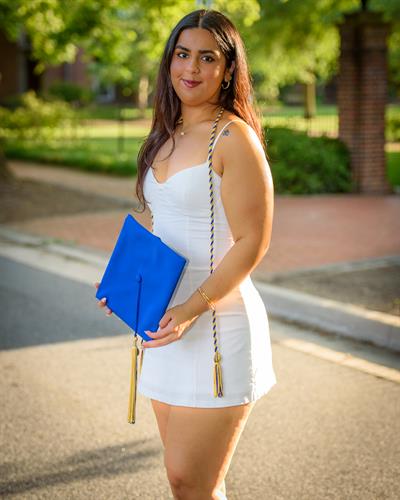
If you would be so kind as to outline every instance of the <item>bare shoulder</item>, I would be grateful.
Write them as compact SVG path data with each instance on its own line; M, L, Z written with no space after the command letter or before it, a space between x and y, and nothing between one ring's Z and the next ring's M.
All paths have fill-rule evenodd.
M260 168L269 174L269 167L262 144L257 134L253 128L242 119L236 115L232 113L226 116L221 128L224 127L219 140L220 144L219 153L224 173L230 165L236 165L239 170L241 165L248 170L253 164L255 168Z

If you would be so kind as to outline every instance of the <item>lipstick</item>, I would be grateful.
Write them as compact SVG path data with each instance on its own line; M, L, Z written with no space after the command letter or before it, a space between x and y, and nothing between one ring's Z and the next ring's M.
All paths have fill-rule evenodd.
M198 81L186 80L183 79L184 85L190 88L193 88L200 84L201 82Z

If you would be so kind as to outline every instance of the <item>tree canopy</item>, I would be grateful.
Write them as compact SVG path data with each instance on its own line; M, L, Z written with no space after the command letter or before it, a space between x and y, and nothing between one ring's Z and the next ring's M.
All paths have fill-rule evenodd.
M301 0L260 0L260 16L245 36L251 55L252 69L259 78L259 90L267 96L274 97L280 85L297 82L310 83L316 78L324 82L337 73L340 44L337 23L343 20L344 14L360 10L361 2L357 0ZM400 83L400 4L397 0L370 0L368 7L370 11L383 11L385 20L392 22L392 32L389 38L389 63L392 81Z
M24 33L31 43L32 55L37 61L37 71L43 71L46 66L74 61L78 47L83 47L86 55L99 79L107 83L113 82L132 87L138 84L140 76L144 74L152 81L158 68L158 63L166 40L171 29L183 15L202 6L216 9L226 14L236 24L244 39L255 83L262 95L273 98L277 93L279 86L298 81L306 83L318 79L324 80L336 73L339 50L339 38L336 23L342 19L344 13L361 9L361 2L357 0L247 0L219 0L204 2L189 0L166 0L155 2L148 0L73 0L12 0L0 0L0 26L10 38L15 40ZM368 6L370 10L382 11L386 19L392 22L392 32L389 39L389 59L391 80L400 85L400 2L396 0L370 0Z

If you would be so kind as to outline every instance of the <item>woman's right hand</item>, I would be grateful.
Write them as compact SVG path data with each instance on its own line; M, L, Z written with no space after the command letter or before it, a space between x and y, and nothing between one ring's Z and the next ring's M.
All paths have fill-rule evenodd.
M106 306L106 302L107 300L105 297L98 301L98 303L99 307L104 308L107 316L111 316L112 312L112 310ZM96 288L97 290L98 288L100 283L99 282L95 282L94 284Z

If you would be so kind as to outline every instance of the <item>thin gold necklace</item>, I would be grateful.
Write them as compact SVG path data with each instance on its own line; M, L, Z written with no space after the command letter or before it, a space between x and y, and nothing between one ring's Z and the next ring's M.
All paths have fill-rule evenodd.
M179 136L183 136L187 134L187 129L185 132L183 129L183 117L181 116L178 121L177 124L177 125L182 124L182 129L179 134L181 135ZM210 120L203 120L197 123L196 124L196 125L203 122L208 121ZM190 131L190 126L189 129Z

